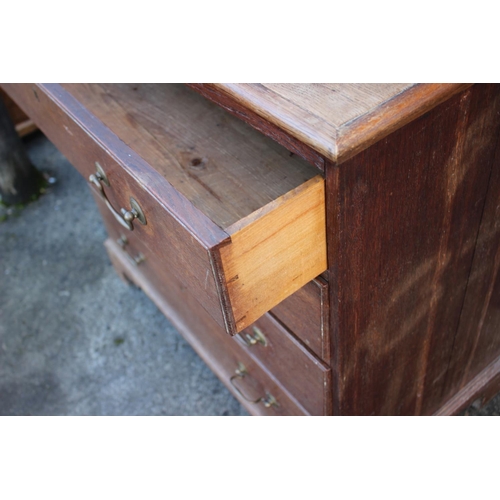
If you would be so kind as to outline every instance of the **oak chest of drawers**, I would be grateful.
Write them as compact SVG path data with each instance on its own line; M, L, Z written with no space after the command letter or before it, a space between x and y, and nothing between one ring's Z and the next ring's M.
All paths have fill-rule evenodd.
M500 88L496 85L442 84L334 85L70 84L60 85L4 84L5 90L89 182L109 233L106 248L118 273L142 288L251 413L267 415L390 414L454 414L475 400L487 401L500 387L499 243L500 169Z

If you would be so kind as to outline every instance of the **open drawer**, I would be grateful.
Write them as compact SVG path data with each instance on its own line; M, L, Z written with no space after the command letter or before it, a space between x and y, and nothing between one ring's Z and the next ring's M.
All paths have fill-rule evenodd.
M231 334L241 331L327 268L326 255L324 181L316 169L183 85L150 84L5 84L2 86L76 168L88 179L125 230L137 231L143 242L161 263L173 271L217 322Z

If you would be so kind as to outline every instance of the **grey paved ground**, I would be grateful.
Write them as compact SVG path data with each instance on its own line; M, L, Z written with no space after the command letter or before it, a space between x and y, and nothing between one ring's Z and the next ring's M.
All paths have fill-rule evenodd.
M138 289L126 286L116 275L102 245L106 234L85 181L41 133L28 140L28 153L38 168L55 176L58 181L43 197L0 225L0 415L245 415L245 411L229 392L146 296Z
M0 415L246 415L245 411L172 326L141 291L125 285L115 274L102 245L107 236L84 180L41 133L27 140L29 154L37 167L57 178L57 183L40 199L0 225ZM465 414L500 414L500 397L496 397L486 408L478 411L470 409Z

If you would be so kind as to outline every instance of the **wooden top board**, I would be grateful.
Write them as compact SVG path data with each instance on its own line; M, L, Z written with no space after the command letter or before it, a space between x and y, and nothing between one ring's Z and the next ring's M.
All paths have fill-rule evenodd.
M227 108L231 108L232 104L247 109L264 121L277 127L332 162L341 163L411 121L420 116L456 93L465 89L472 84L263 84L250 84L217 83L213 84L190 84L191 87ZM258 124L252 123L257 128L264 130ZM245 119L241 112L240 117Z

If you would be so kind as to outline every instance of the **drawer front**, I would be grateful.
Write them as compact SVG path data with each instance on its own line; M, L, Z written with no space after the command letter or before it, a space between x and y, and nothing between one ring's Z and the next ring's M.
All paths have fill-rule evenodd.
M331 414L331 369L312 354L270 314L266 314L253 325L232 338L224 335L221 341L228 342L229 347L239 355L237 360L227 366L227 370L231 369L233 391L241 389L245 397L257 399L255 387L256 383L251 376L255 369L246 376L242 377L237 374L238 363L242 363L247 368L255 365L272 374L301 405L311 415ZM167 295L166 283L172 283L173 279L167 269L159 264L142 239L138 237L138 233L126 234L97 196L96 200L111 240L119 246L121 258L125 260L151 283L155 283L154 288L161 291L163 296ZM180 289L190 304L190 313L186 310L187 315L194 314L198 315L196 320L187 320L197 324L202 320L207 327L214 322L206 317L200 319L199 308L183 284L177 284L175 288ZM213 331L221 333L221 328L217 327ZM259 334L266 340L259 342ZM202 331L201 324L195 329ZM176 300L170 297L169 301Z
M328 283L320 277L318 277L308 283L299 290L270 311L277 318L320 358L328 364L330 363L329 305L328 296Z
M7 91L85 178L89 179L114 217L125 229L138 232L160 265L170 267L198 299L207 312L232 335L242 330L326 269L326 247L324 181L319 175L305 180L295 188L222 229L168 182L168 174L162 175L123 142L72 95L59 85L4 84ZM132 122L119 130L132 131L137 142L149 132L137 129ZM98 104L111 113L115 112L112 98ZM176 162L166 154L161 161L167 164Z
M252 325L235 337L243 348L258 362L267 368L297 399L311 415L331 414L331 370L307 349L275 319L270 314L266 314Z
M144 260L136 266L130 257L138 255L143 248L134 234L125 249L120 247L111 237L106 243L108 253L117 271L143 290L157 306L172 322L183 336L232 393L251 414L269 416L308 415L308 413L288 391L269 373L258 363L232 338L201 308L183 283L163 267L159 269L155 267L154 262L147 254L143 254ZM110 236L119 237L121 230L112 224Z

